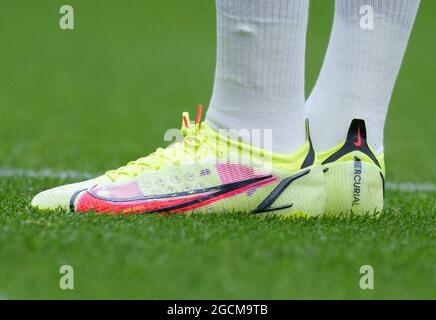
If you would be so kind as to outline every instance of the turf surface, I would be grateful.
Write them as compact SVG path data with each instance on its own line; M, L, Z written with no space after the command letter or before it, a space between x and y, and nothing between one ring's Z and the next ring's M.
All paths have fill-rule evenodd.
M116 217L84 216L58 212L53 214L39 213L29 208L28 204L33 195L46 188L73 181L24 177L0 177L0 298L378 298L436 298L436 238L436 193L403 192L388 190L385 213L378 219L367 218L295 220L264 219L240 214L183 217L130 216ZM0 168L45 169L102 172L148 153L164 143L163 136L166 129L179 127L181 111L193 110L198 101L207 104L212 87L215 53L215 22L213 2L204 0L174 1L69 1L75 7L75 31L61 31L58 26L60 1L9 1L0 1L0 36L4 45L0 51ZM393 97L386 130L387 181L396 182L436 183L434 164L436 149L432 140L436 135L434 85L436 44L430 31L436 30L435 1L423 0L422 5ZM324 55L331 23L332 1L316 1L312 2L308 41L307 64L307 92L312 87ZM375 290L364 291L359 288L359 267L366 263L375 268ZM67 292L59 289L59 266L71 264L75 271L75 289Z

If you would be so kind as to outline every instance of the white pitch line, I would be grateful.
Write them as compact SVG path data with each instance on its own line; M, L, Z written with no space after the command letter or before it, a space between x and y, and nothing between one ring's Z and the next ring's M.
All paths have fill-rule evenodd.
M50 169L34 170L14 168L0 168L0 177L10 177L14 178L14 177L37 178L46 178L69 179L87 179L97 176L90 173L75 171L54 171Z
M407 192L436 192L436 184L428 183L421 183L405 182L401 183L395 182L387 182L386 185L386 189L391 190Z
M34 178L44 178L67 179L89 179L98 175L87 172L71 171L54 171L50 169L34 170L15 168L0 168L0 177L9 177L13 178L17 177ZM390 190L408 192L436 192L436 184L430 183L401 182L400 182L386 182L386 189Z

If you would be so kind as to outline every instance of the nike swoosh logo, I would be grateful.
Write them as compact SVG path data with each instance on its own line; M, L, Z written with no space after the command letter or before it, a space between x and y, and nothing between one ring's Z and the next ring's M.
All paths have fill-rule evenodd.
M129 211L130 208L135 208L135 211L147 213L172 212L181 212L190 210L224 198L242 193L251 188L266 184L275 181L276 177L268 175L212 187L183 192L167 194L146 196L128 199L113 199L100 196L92 192L92 188L81 197L77 206L77 211L81 212L90 211L97 211L102 208L101 212L109 211L118 212ZM188 199L183 199L183 197L188 197Z
M357 137L357 141L354 141L353 143L356 147L360 147L362 143L361 137L360 126L359 124L358 128Z
M192 209L192 206L207 204L209 200L218 200L222 198L228 194L234 195L239 194L253 187L259 182L269 179L274 178L271 176L265 176L263 177L255 178L228 184L217 187L217 191L207 195L176 205L162 208L151 211L156 213L161 212L175 211L183 209Z

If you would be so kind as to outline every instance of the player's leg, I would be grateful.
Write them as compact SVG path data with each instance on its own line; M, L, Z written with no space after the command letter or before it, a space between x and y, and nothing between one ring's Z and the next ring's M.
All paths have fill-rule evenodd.
M206 122L201 122L198 115L196 123L191 123L187 115L183 117L183 141L132 162L116 170L109 171L103 176L83 183L56 188L37 195L32 202L33 206L44 209L64 208L77 212L96 211L102 213L152 213L223 212L271 213L298 215L302 214L317 215L324 211L325 200L324 177L320 166L315 163L315 155L304 125L304 51L308 4L308 0L218 0L218 58L215 84L210 111ZM258 148L249 141L239 142L230 135L222 135L216 130L221 128L236 129L273 129L272 147L275 153Z
M212 97L206 119L207 124L216 129L272 129L272 148L274 152L285 153L293 152L305 142L304 79L305 48L308 13L308 0L217 0L217 59L215 79Z
M419 5L419 0L336 0L333 29L324 63L317 82L306 104L311 126L312 139L315 147L326 164L337 162L326 174L329 208L333 211L349 210L364 211L380 210L383 202L383 177L384 173L383 156L383 131L389 103ZM336 160L346 160L340 163Z

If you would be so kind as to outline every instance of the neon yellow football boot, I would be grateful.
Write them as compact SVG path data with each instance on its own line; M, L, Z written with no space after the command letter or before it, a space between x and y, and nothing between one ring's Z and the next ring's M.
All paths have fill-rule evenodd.
M148 156L129 163L125 166L118 169L109 171L101 177L82 183L64 186L45 191L35 197L32 202L33 206L42 209L55 209L59 207L81 213L89 212L106 213L158 214L189 213L195 212L204 213L213 212L217 213L242 212L257 214L277 214L285 216L316 216L324 213L325 199L324 177L321 166L316 161L316 156L308 135L306 143L295 152L288 155L275 154L232 139L217 132L201 121L201 108L196 123L190 123L188 113L183 115L182 130L183 140L173 144L164 149L160 149Z
M320 153L316 153L322 164L325 176L326 186L326 214L333 214L333 215L350 213L357 214L371 214L380 212L383 208L384 196L385 167L383 154L377 155L367 143L367 139L366 126L364 121L359 119L354 119L350 126L345 142L326 152Z

